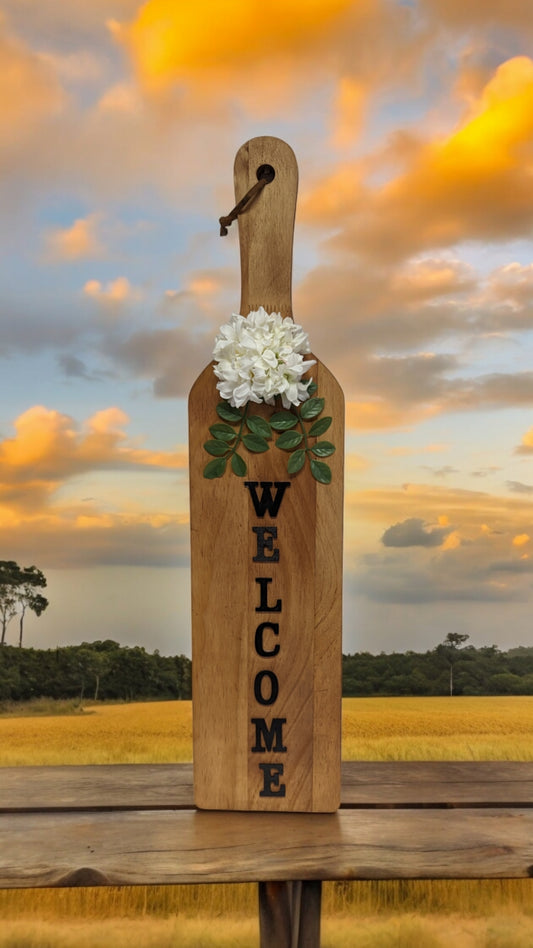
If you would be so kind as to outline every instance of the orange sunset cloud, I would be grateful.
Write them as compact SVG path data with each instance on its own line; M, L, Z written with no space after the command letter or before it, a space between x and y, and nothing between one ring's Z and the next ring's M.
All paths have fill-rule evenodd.
M142 293L140 289L133 286L126 277L119 277L103 285L99 280L93 279L86 282L83 289L84 294L89 297L104 305L117 305L141 299Z
M304 4L296 0L272 0L267 9L257 0L201 0L193 6L186 6L167 0L148 0L140 9L131 26L115 28L130 48L136 66L143 82L157 88L183 76L198 75L211 70L240 71L259 57L273 59L280 53L308 50L311 43L321 41L324 30L352 5L351 0L330 0L325 4L320 0L309 0Z
M81 430L70 416L41 406L34 406L17 418L14 424L16 435L0 442L0 499L17 500L17 506L32 506L43 503L66 480L91 470L123 470L143 468L154 468L184 470L187 466L187 455L185 450L173 452L155 452L131 446L122 428L129 422L128 416L118 408L105 409L90 417Z
M70 227L51 229L45 236L48 257L52 260L62 261L71 261L102 256L105 252L98 235L99 216L95 213L85 218L77 218Z
M2 104L0 115L0 141L4 144L14 143L16 137L30 135L43 119L58 113L65 103L65 97L54 70L47 62L18 39L8 35L3 22L0 17L0 97Z
M65 497L65 488L74 479L100 472L120 471L132 475L136 472L164 470L185 472L188 464L186 448L174 452L152 451L133 446L123 430L129 420L127 415L116 406L94 413L81 427L68 415L39 406L33 406L15 420L15 437L4 439L0 444L0 537L3 547L10 550L15 557L39 558L51 566L66 567L96 563L101 561L136 564L144 556L155 563L174 562L179 555L185 561L188 555L188 515L156 509L151 510L136 501L134 483L117 510L102 509L102 502L93 497L79 498L79 491L74 492L74 500ZM115 493L109 488L103 492L110 499L103 505L107 508Z
M524 55L507 61L498 68L459 127L446 138L424 143L412 150L406 170L376 189L361 178L362 168L354 164L351 178L347 165L322 181L304 197L302 212L307 221L318 224L331 221L333 211L338 225L346 227L332 241L332 246L341 249L355 249L362 254L386 261L411 254L423 248L453 245L465 238L494 239L529 231L533 214L533 191L530 186L533 162L533 61ZM330 196L341 193L344 198L336 200Z

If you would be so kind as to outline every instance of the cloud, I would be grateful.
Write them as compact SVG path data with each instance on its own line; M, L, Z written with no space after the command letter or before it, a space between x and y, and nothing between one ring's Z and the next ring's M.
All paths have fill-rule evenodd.
M494 494L488 492L430 484L406 483L401 487L384 490L365 490L350 494L346 499L347 514L350 519L362 519L382 526L394 520L400 510L405 518L418 518L429 524L439 523L441 517L446 516L449 523L457 525L468 539L500 537L503 543L503 538L525 532L530 533L529 525L533 519L533 502L520 497Z
M66 19L54 2L39 4L39 11L29 6L25 18L21 11L26 1L9 3L9 27L0 19L0 93L3 105L0 121L0 168L2 172L3 218L7 223L9 214L17 227L23 210L34 206L44 185L59 185L63 192L80 193L92 200L115 199L146 183L164 193L167 201L184 206L204 200L207 207L211 194L191 196L191 178L214 177L211 159L213 148L226 157L230 168L232 143L227 133L231 120L229 107L212 110L210 124L201 131L201 145L194 129L198 112L193 103L180 100L169 106L164 115L153 101L148 101L131 76L124 75L124 64L118 61L119 52L105 29L105 20L113 9L118 16L132 16L138 2L91 2L91 15L84 16L79 5ZM17 28L23 38L13 33ZM225 129L222 143L220 129ZM190 133L183 135L185 125Z
M525 266L515 262L511 262L493 271L489 280L488 296L496 300L504 302L516 309L521 309L526 305L533 304L533 263Z
M512 541L514 546L519 547L526 545L530 541L530 537L527 533L523 533L515 536Z
M136 472L153 472L154 478L165 471L183 475L187 469L187 453L185 447L174 451L152 451L131 443L124 430L130 419L120 408L112 407L96 412L80 427L70 416L39 406L34 406L15 420L15 436L0 441L0 543L15 558L41 561L43 566L65 568L87 565L109 564L150 565L155 566L186 563L188 558L188 538L187 515L138 507L132 499L132 483L128 496L124 487L120 494L119 509L106 509L106 504L92 498L70 502L65 499L65 488L73 481L101 472L119 471L133 479Z
M238 277L234 270L229 268L204 268L192 272L185 277L181 286L165 291L159 309L166 320L179 321L179 326L142 330L126 337L105 339L105 353L114 360L121 370L140 378L147 378L153 381L153 393L159 397L186 397L194 380L211 360L215 335L218 328L227 317L220 317L227 301L227 314L231 313Z
M43 569L73 569L88 566L186 566L189 561L189 525L180 518L172 515L124 514L103 515L96 511L88 511L79 517L62 510L58 515L37 516L10 523L0 520L0 540L4 549L9 549L11 556L19 562L38 562Z
M235 295L238 278L238 272L231 268L206 268L196 270L185 277L183 286L175 289L167 289L164 295L163 304L167 312L178 312L184 322L197 330L199 325L206 323L214 328L220 324L220 313L226 299L230 294Z
M454 29L463 30L469 27L484 28L492 26L496 26L501 30L505 28L513 28L521 33L530 32L533 26L531 18L531 8L529 0L516 0L503 4L498 0L469 0L468 4L459 0L423 0L422 7L430 15L434 22L438 22Z
M440 467L436 468L428 465L423 465L424 469L430 472L433 476L441 479L446 477L450 475L459 473L458 469L450 465L444 465Z
M95 213L85 218L77 218L70 227L50 229L45 235L47 258L53 261L74 261L82 259L90 259L102 256L105 251L98 234L98 224L101 217Z
M481 408L504 408L514 406L533 405L533 371L528 371L513 373L490 373L473 379L457 380L449 386L445 406L446 410L469 410ZM516 453L524 453L528 450L527 442L523 442L524 451L519 447Z
M486 277L451 254L418 257L386 266L363 266L357 258L341 259L336 263L320 263L303 278L295 291L295 315L308 329L313 350L332 368L344 388L347 400L347 422L349 427L362 430L405 427L447 412L504 409L513 406L530 406L533 402L533 375L529 370L484 372L479 370L479 352L492 345L491 362L506 359L502 342L511 347L525 344L519 333L533 329L532 270L516 262L494 269ZM471 359L477 352L478 365ZM334 322L336 333L329 329ZM526 453L526 444L519 451Z
M21 143L27 146L42 122L60 113L65 104L65 95L54 71L48 63L20 40L8 34L3 19L0 19L0 98L2 105L0 116L0 159L15 155Z
M365 564L363 575L357 585L362 595L376 602L403 604L417 604L451 602L515 602L527 599L525 591L518 593L516 587L494 579L481 579L468 574L459 575L444 568L442 563L418 565L401 564L396 561L381 561L377 559Z
M179 327L167 330L141 331L130 336L127 340L110 342L108 351L117 362L136 376L153 380L153 390L155 395L161 397L186 397L194 380L212 359L213 334L205 332L193 336L189 331Z
M94 381L97 376L90 373L87 368L84 362L77 357L70 354L60 354L57 361L62 371L66 377L73 378L81 378L90 381Z
M140 94L161 117L195 121L199 116L218 127L213 143L220 155L221 133L234 122L236 100L248 116L262 119L288 112L291 106L307 97L313 88L328 80L328 68L324 58L325 49L334 55L336 31L353 9L352 0L333 0L326 5L316 0L304 5L297 0L274 0L266 15L258 0L201 0L193 7L168 0L149 0L140 7L132 22L110 22L114 39L128 52ZM372 11L380 0L361 0L365 11ZM308 71L304 66L313 66L314 71Z
M471 297L478 289L478 276L473 269L456 258L448 257L424 257L391 267L365 266L353 258L337 263L321 263L310 271L295 289L295 314L309 327L313 347L324 351L329 359L346 356L347 344L361 354L378 348L382 352L400 352L426 346L434 340L459 333L463 334L472 328ZM337 333L330 332L330 320L336 321Z
M520 482L514 481L507 481L506 485L511 492L516 493L529 494L533 494L533 485L524 484Z
M287 114L290 108L319 90L334 102L331 132L337 148L352 143L369 97L375 88L389 82L397 86L417 69L426 33L406 9L383 0L329 0L328 4L318 0L272 0L267 12L258 0L199 0L193 8L167 0L147 0L132 21L111 23L114 38L127 49L140 87L147 96L170 109L177 100L194 107L197 114L215 116L227 108L227 103L237 101L246 114L254 119Z
M350 76L339 79L334 105L334 110L332 122L332 142L334 147L341 148L351 145L359 136L363 122L368 95L367 90L361 81Z
M139 287L135 287L131 285L127 277L120 276L104 285L98 280L94 279L88 280L83 287L83 293L90 298L105 306L111 306L116 307L127 302L139 301L142 297L142 291Z
M37 34L53 37L59 45L79 46L98 39L101 35L107 18L133 16L139 5L140 0L93 0L87 4L77 4L69 9L62 0L42 0L36 5L33 0L3 0L2 6L11 24L20 32L24 29L33 28Z
M408 518L407 520L395 524L387 529L382 536L381 541L385 547L408 547L417 546L429 548L441 546L451 531L452 527L434 527L427 524L421 518Z
M321 225L334 222L338 232L329 242L331 248L344 252L351 251L374 261L392 262L431 248L451 247L467 239L500 240L528 234L533 220L533 192L531 188L531 169L533 161L533 61L525 56L518 56L500 64L465 118L451 134L421 143L412 151L404 171L379 186L371 183L372 162L355 162L325 178L304 199L302 211L306 221ZM341 194L345 196L333 204L325 203L324 196Z
M0 441L0 500L8 495L12 497L14 488L20 492L18 503L23 506L34 504L34 495L39 505L43 503L44 497L53 494L64 481L91 470L132 470L142 468L182 470L187 467L186 451L166 452L153 451L131 446L123 429L130 419L123 411L114 407L97 412L89 418L81 429L72 417L37 404L25 412L14 421L15 437Z
M384 429L406 428L425 419L436 413L436 409L432 410L421 406L410 407L400 406L394 404L385 397L377 397L372 400L358 402L346 401L346 429L356 431L368 431Z
M515 454L529 454L533 453L533 426L523 435L521 444L515 449Z
M332 0L327 4L312 0L303 5L296 0L272 0L267 15L258 0L202 0L193 7L178 6L170 0L149 0L141 6L134 22L126 28L116 25L115 29L129 48L141 78L150 85L166 84L180 78L211 71L245 69L258 59L267 56L274 61L279 55L308 49L310 44L319 43L324 33L351 5L351 0Z
M360 594L376 602L420 603L441 602L527 602L531 600L531 560L523 559L524 542L518 547L514 538L533 535L533 502L477 491L410 483L402 489L350 491L346 499L347 542L351 557L353 581ZM405 518L382 531L383 525L399 514L401 510ZM379 542L386 547L385 553L379 550Z

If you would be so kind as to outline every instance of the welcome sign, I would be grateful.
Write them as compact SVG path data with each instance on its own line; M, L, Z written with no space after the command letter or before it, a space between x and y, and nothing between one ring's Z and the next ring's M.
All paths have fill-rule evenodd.
M303 375L300 384L308 388L301 400L291 405L278 396L270 403L223 398L212 364L205 369L191 390L189 404L193 666L193 739L195 803L205 809L334 812L340 799L341 638L344 403L339 385L319 360ZM296 162L290 147L276 138L258 138L241 147L235 161L235 190L238 201L258 182L258 172L266 166L275 173L239 219L242 286L240 314L245 317L258 310L281 315L279 332L284 331L282 320L292 316L291 299L292 244L297 182Z

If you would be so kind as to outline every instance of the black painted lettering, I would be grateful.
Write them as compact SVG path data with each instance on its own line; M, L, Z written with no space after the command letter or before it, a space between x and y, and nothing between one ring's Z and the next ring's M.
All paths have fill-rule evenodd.
M258 517L264 517L267 512L273 518L277 516L286 489L291 486L290 482L247 482L243 484L249 490L255 512ZM262 489L261 497L258 496L256 489L259 483ZM273 498L271 489L273 485L277 490Z
M259 794L260 797L285 797L286 788L284 784L280 784L280 778L283 774L284 770L283 764L279 763L262 763L258 766L263 772L263 777L264 785Z
M262 563L269 562L279 562L280 554L279 548L274 548L273 542L277 537L277 527L266 527L261 526L257 527L252 527L253 532L257 534L257 555L253 557L253 562L258 562ZM270 551L268 556L266 551Z
M270 629L275 636L279 635L279 623L263 622L257 627L255 635L255 649L257 654L262 657L272 657L278 654L280 650L280 646L277 642L272 649L266 649L264 643L263 636L265 629Z
M260 577L256 577L254 581L260 585L260 604L255 609L256 612L281 612L282 603L281 598L277 600L275 605L269 606L268 603L268 584L272 582L272 578Z
M255 739L255 744L251 749L252 753L263 753L267 752L283 753L287 751L287 747L283 745L282 727L286 722L286 718L273 718L269 728L264 718L252 718L251 723L255 725L256 732Z
M271 670L262 670L255 676L254 687L254 695L257 702L264 706L270 706L276 702L279 692L279 685L277 677ZM263 695L263 683L264 679L268 679L270 683L270 693L267 697Z

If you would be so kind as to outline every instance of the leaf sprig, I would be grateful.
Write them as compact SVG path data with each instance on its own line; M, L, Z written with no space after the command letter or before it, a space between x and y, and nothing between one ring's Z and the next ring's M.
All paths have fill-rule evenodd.
M238 451L242 446L254 453L263 453L269 450L271 439L276 435L275 446L289 453L287 468L289 474L296 474L303 468L308 457L312 476L321 484L330 484L332 477L331 468L321 459L331 456L335 451L335 446L327 440L317 440L330 428L332 417L321 416L325 406L325 399L315 396L318 387L312 382L308 390L312 397L305 401L295 410L284 410L274 413L268 421L260 416L249 414L249 401L241 411L223 400L215 408L221 421L208 428L212 438L204 443L204 450L214 458L204 467L204 478L213 479L223 476L229 460L232 472L241 478L247 474L247 463Z

